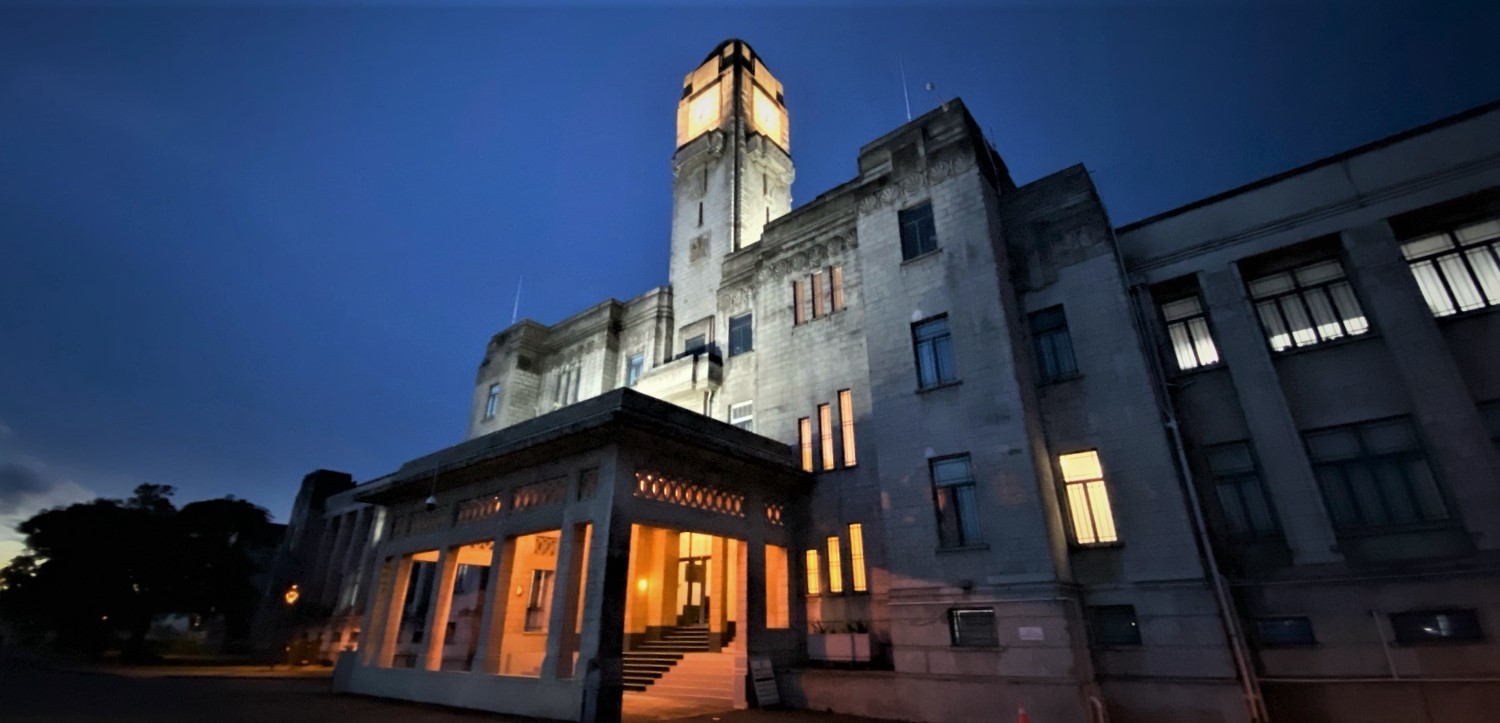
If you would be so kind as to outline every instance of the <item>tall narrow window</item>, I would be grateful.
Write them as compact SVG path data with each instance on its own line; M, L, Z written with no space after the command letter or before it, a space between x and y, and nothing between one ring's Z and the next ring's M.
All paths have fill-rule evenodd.
M1296 347L1304 347L1344 337L1363 334L1369 330L1369 325L1338 260L1328 259L1249 281L1248 287L1272 351L1282 351Z
M975 485L971 472L969 455L965 455L931 460L929 464L932 481L940 547L958 547L980 543Z
M573 370L571 382L571 390L569 403L576 403L580 397L581 377L581 366L577 366Z
M753 350L752 315L748 313L734 317L729 320L729 356L734 356Z
M832 312L837 312L845 309L845 303L843 281L843 275L841 266L834 266L829 268L829 274L831 293L831 308Z
M1208 326L1206 315L1198 297L1196 295L1161 304L1161 310L1173 348L1177 367L1184 371L1200 367L1213 365L1219 363L1219 357Z
M789 562L788 550L784 547L767 544L765 548L766 628L786 628L790 625L788 605L790 593Z
M488 387L488 392L484 414L484 419L488 420L495 417L498 409L498 403L501 387L499 384L493 384Z
M1380 528L1440 521L1450 517L1444 497L1431 471L1410 419L1401 417L1320 430L1304 434L1314 469L1335 527L1340 530Z
M548 617L551 607L553 574L553 570L535 569L532 573L524 620L524 628L528 631L541 631L546 630Z
M793 316L794 325L798 325L802 324L806 321L805 314L805 306L804 293L800 281L794 279L792 282L792 294Z
M863 544L862 527L861 523L852 523L848 525L850 545L850 560L852 591L857 592L863 592L867 591L865 554Z
M1231 534L1236 537L1267 537L1277 534L1277 525L1248 444L1240 441L1207 448L1206 455L1218 499Z
M1500 217L1459 227L1449 232L1442 232L1403 243L1401 248L1421 291L1433 314L1440 317L1490 306L1500 306Z
M1050 383L1076 375L1078 371L1063 307L1059 305L1030 314L1029 324L1037 362L1039 383Z
M810 276L810 287L812 299L812 318L818 318L826 315L824 303L823 275L821 271L813 271Z
M819 552L815 549L808 549L805 556L806 576L806 590L808 595L817 595L821 593L819 562Z
M644 366L644 353L637 353L630 356L627 362L625 377L625 386L630 387L634 386L638 381L643 372Z
M829 536L827 540L827 547L829 576L828 585L829 592L835 594L843 593L842 567L840 545L840 539L836 536Z
M753 416L754 418L754 409L753 402L745 402L732 405L729 410L729 423L734 426L747 431L754 431Z
M838 392L839 409L844 463L845 467L853 467L857 463L854 423L854 417L851 390L845 389Z
M821 403L818 407L820 444L821 450L822 469L827 470L833 469L835 465L834 442L832 424L832 414L830 405Z
M803 417L798 420L798 430L802 467L805 471L812 472L814 463L812 440L812 428L810 418Z
M917 256L936 250L937 244L931 203L925 203L919 206L900 211L898 215L903 260L908 260Z
M1060 455L1059 461L1066 488L1069 508L1076 542L1081 545L1107 544L1117 542L1118 537L1097 451L1089 451Z
M956 380L954 369L950 335L945 315L912 324L912 330L918 377L919 388L928 388Z
M703 203L699 202L697 210L697 225L701 227L703 224L704 216L704 212Z

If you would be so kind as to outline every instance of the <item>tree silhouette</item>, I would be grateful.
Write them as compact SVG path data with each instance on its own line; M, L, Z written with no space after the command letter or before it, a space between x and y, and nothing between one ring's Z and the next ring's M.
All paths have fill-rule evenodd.
M248 635L249 616L258 595L250 580L257 573L250 552L257 547L274 544L277 532L265 509L241 500L225 499L194 502L178 510L171 502L172 486L142 484L128 500L99 499L39 513L17 526L26 539L27 551L0 571L0 612L25 629L54 632L58 646L99 655L119 631L128 634L122 653L131 660L146 657L145 638L155 617L169 613L224 616L227 645Z

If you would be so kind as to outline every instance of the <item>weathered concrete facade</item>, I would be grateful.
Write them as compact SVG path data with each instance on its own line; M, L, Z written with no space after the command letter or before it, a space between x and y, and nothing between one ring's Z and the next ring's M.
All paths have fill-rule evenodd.
M728 40L685 79L677 120L670 286L593 307L551 326L523 320L489 340L476 380L467 441L330 500L381 512L374 527L341 519L329 553L344 562L338 609L363 613L360 655L339 670L346 689L568 719L599 689L601 711L619 703L616 661L671 626L670 599L694 577L640 572L672 569L671 539L711 536L717 569L709 631L733 659L739 705L747 656L764 655L776 665L782 697L808 707L919 721L990 720L1024 706L1037 721L1434 720L1500 704L1494 645L1469 633L1500 627L1494 564L1500 514L1500 379L1494 359L1500 275L1485 277L1484 252L1500 260L1484 222L1500 217L1500 105L1488 107L1116 229L1082 165L1019 186L957 99L862 147L854 178L792 210L788 120L781 86L746 43ZM557 530L556 579L580 591L550 599L545 641L493 622L497 605L452 604L485 616L466 656L437 651L390 607L428 599L426 631L438 631L464 554L486 554L496 581L522 537ZM749 511L731 516L697 504L647 505L635 483L676 453L703 464L673 474L737 496ZM1476 302L1435 319L1434 278L1457 268L1451 254L1422 272L1402 245L1462 230ZM582 421L593 414L667 417L688 440L652 440L632 427ZM515 508L520 491L549 480L547 512ZM597 469L596 494L580 498L581 469ZM626 386L690 411L643 404ZM591 659L601 674L594 687L579 674Z

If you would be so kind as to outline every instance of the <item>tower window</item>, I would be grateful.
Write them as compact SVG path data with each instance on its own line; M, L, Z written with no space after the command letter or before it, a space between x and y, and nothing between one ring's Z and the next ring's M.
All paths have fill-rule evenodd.
M501 388L500 384L492 384L489 388L484 414L484 419L488 420L494 418L497 412L498 404Z
M733 356L753 350L752 315L748 313L729 319L729 356Z
M925 203L919 206L900 211L898 215L903 261L936 250L937 242L931 204Z
M951 339L945 315L913 324L912 329L919 385L920 390L956 380L951 349Z
M843 284L843 276L841 266L834 266L829 268L829 273L831 292L831 309L834 313L845 308L845 304Z
M804 294L800 281L793 279L792 284L793 316L794 325L802 325L805 321L805 307Z
M821 271L814 271L810 276L810 286L812 298L812 318L819 318L826 314L824 305L823 280L823 276Z
M703 203L699 201L697 211L697 225L701 227L703 225L704 215L704 210Z

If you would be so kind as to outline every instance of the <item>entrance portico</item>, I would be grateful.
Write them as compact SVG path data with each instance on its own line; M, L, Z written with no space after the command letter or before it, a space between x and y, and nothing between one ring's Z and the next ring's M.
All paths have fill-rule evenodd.
M377 551L361 649L340 659L334 686L343 691L558 719L617 720L626 683L648 695L675 690L668 678L696 666L725 677L727 702L744 707L748 655L790 656L795 650L786 554L796 501L811 478L796 468L788 447L628 390L619 390L410 462L360 498L388 508L389 527ZM635 666L661 673L645 684L638 669L627 682L626 653L663 660L686 641L692 646L676 658L685 663Z

